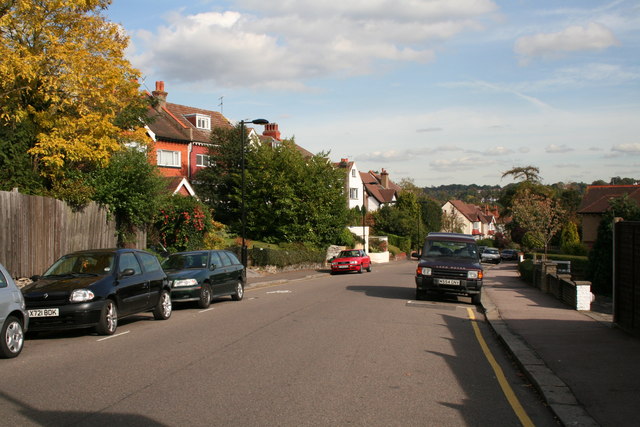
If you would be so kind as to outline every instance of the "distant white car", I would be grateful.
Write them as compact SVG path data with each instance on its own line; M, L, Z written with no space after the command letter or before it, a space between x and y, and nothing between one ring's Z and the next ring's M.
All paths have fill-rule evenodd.
M24 343L24 338L28 325L28 316L25 310L25 303L21 292L9 274L5 267L0 264L0 358L11 358L16 357L21 353Z
M483 252L481 254L481 260L482 262L493 263L497 264L500 263L501 259L499 250L495 248L485 248Z

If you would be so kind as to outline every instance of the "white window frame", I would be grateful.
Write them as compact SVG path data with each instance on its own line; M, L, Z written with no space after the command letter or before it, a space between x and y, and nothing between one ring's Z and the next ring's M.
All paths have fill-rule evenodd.
M360 190L356 187L354 188L350 188L350 192L349 193L350 199L355 200L359 199L358 198L358 190Z
M171 167L181 167L181 152L179 151L159 149L156 151L157 163L158 166ZM171 158L168 162L166 158Z
M480 230L481 228L481 222L477 221L472 223L472 226L474 230Z
M210 156L206 154L196 154L196 166L199 167L208 167L211 165Z
M352 177L356 177L356 170L354 167L351 171L351 175Z
M201 129L207 130L211 130L211 119L209 116L198 114L196 114L196 128Z

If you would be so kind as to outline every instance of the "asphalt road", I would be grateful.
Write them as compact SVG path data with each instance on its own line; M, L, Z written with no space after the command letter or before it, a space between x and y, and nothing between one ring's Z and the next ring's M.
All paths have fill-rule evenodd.
M375 267L372 273L325 276L247 290L244 301L219 300L205 311L192 306L177 306L169 321L154 321L150 313L121 320L116 335L107 338L83 331L42 334L27 341L23 353L16 359L0 360L0 425L128 425L345 426L477 426L558 425L552 416L494 338L481 313L465 299L430 302L414 302L414 262L405 262Z

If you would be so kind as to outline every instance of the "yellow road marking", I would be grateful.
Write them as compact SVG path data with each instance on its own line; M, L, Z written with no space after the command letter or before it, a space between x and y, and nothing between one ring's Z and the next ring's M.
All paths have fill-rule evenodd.
M467 308L468 315L472 323L474 332L486 358L491 366L496 376L504 395L510 404L514 412L519 419L522 425L526 427L534 426L534 424L522 406L506 378L502 369L493 356L481 333L473 311L471 308Z

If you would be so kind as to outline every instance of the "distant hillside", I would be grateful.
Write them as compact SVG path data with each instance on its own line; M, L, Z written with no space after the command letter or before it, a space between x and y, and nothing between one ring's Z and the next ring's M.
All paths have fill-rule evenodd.
M473 184L469 185L456 184L442 185L435 187L425 187L421 190L428 196L444 204L447 200L456 199L461 200L467 203L477 204L490 203L494 203L499 199L502 189L499 185L492 186L486 185L481 186Z

